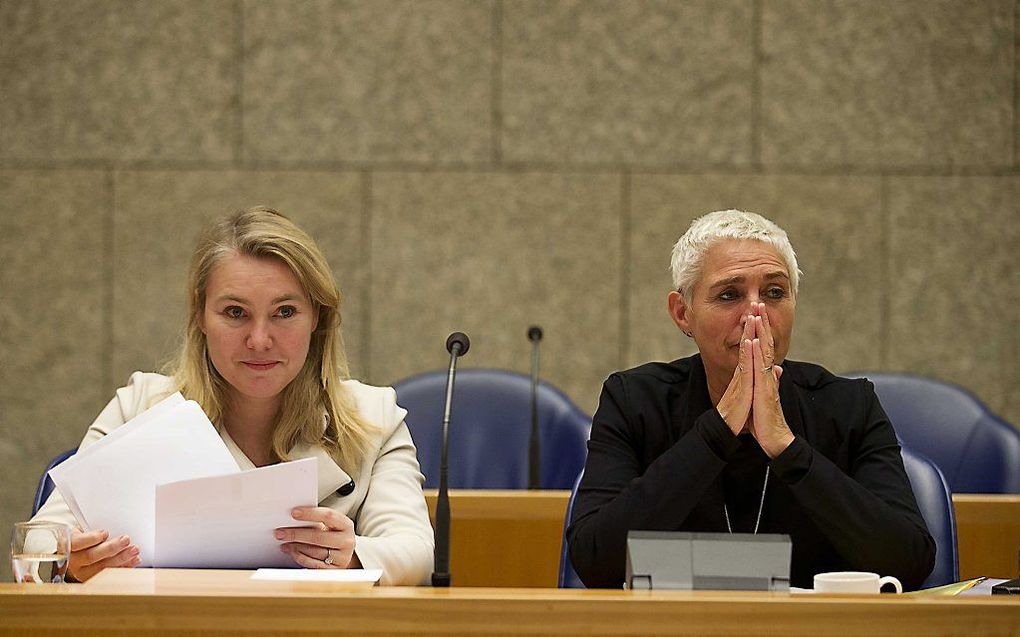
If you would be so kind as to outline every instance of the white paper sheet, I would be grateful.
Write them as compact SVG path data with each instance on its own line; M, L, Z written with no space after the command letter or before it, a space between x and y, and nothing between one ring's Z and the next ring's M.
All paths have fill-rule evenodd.
M357 584L376 585L382 576L382 569L281 569L261 568L251 575L251 580L272 581L298 581L321 582L336 582Z
M49 476L74 515L80 527L86 531L92 528L82 512L73 491L69 486L67 476L75 471L74 467L86 459L91 454L132 432L139 426L175 407L186 402L180 392L176 392L90 445L84 449L80 450L53 469L49 470Z
M157 485L180 480L240 472L239 468L217 432L197 403L188 401L140 414L141 423L132 421L110 433L116 438L89 447L69 466L60 465L53 480L67 500L74 500L89 528L104 528L114 537L125 533L140 548L141 566L153 566L155 540L155 498ZM126 432L116 435L122 428L128 428Z
M161 567L212 568L295 567L293 559L279 550L280 541L275 539L274 532L277 527L311 526L294 520L290 513L295 506L317 506L317 462L313 457L228 475L182 481L157 486L155 499L156 541L155 565Z

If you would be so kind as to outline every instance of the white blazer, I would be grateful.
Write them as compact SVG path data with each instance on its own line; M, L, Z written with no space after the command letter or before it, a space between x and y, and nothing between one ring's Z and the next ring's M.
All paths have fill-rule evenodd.
M354 522L356 537L355 553L365 568L383 569L382 585L414 585L426 583L433 566L434 538L422 489L424 482L416 456L416 451L404 419L407 411L397 405L393 388L374 387L353 380L343 381L343 387L350 393L361 416L377 429L357 476L348 475L320 446L298 445L291 450L290 459L315 458L318 463L318 495L320 506L327 506L349 517ZM170 378L159 374L135 372L88 429L79 449L84 449L176 390ZM75 517L58 491L54 490L33 520L62 522L75 526ZM255 467L222 427L217 426L220 435L242 471ZM338 491L354 478L355 489L345 496Z

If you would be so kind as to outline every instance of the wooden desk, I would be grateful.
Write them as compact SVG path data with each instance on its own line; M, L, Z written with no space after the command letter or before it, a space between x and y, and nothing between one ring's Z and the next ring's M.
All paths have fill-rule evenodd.
M961 580L983 575L1009 579L1020 577L1020 555L1020 495L974 494L955 494L953 498L956 517Z
M564 517L570 491L482 490L450 490L451 528L451 573L454 586L523 587L557 587ZM436 490L427 490L426 494L430 515L434 516Z
M470 490L452 490L451 495L451 570L455 586L526 587L556 587L564 516L570 491ZM961 579L983 576L1017 578L1017 551L1020 546L1020 495L957 495L953 496L957 522ZM435 505L435 491L426 491L426 497L432 512Z
M430 588L348 588L341 585L249 581L250 571L111 570L83 585L49 586L0 584L0 636L27 635L87 637L93 635L301 635L350 634L395 635L621 635L746 634L819 635L1020 635L1020 601L998 597L924 598L885 595L837 596L753 592L587 591L550 589Z

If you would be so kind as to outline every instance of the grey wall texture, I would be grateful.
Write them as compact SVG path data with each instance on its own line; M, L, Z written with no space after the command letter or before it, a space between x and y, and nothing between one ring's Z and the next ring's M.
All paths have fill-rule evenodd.
M462 364L528 370L527 325L544 326L543 375L591 413L609 372L653 359L668 360L693 352L666 314L669 248L696 215L734 206L762 212L787 228L804 270L791 358L820 362L833 370L903 370L960 383L1013 423L1020 423L1020 304L1018 186L1017 3L1013 0L693 0L689 1L519 0L220 0L6 0L0 4L0 352L0 530L27 516L35 483L48 458L77 444L89 423L134 369L157 370L173 350L183 322L184 279L193 240L204 219L253 204L269 204L291 214L321 242L344 289L346 338L356 376L379 385L445 365L444 337L455 328L470 332L474 345Z

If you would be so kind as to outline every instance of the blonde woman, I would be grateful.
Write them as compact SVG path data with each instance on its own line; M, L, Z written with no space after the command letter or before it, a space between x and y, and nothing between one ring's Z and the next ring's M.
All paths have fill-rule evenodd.
M242 470L310 456L318 460L319 506L294 509L295 520L319 522L318 527L276 529L281 549L292 557L296 565L308 568L382 568L384 584L424 584L433 564L433 536L422 491L423 480L413 444L393 389L374 387L349 379L341 337L340 294L325 258L310 237L280 213L264 206L238 212L212 224L201 238L192 260L187 331L177 360L169 375L135 372L90 427L80 447L85 448L176 390L202 406ZM74 531L69 573L82 582L107 567L129 567L139 565L139 548L126 536L112 537L104 530ZM35 518L74 524L74 517L56 490Z

